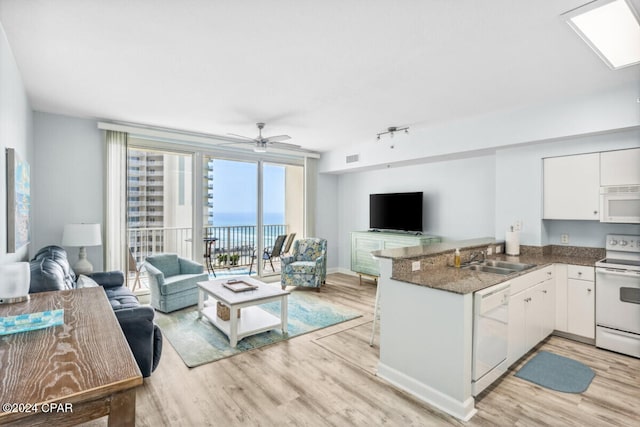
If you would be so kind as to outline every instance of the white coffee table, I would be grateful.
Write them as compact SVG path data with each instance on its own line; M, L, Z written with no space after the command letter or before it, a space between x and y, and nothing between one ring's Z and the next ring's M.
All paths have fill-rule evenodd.
M270 286L258 280L248 276L237 276L232 279L238 279L250 284L258 286L257 289L240 292L235 292L222 285L232 277L226 277L208 281L198 282L199 293L198 308L198 318L205 316L211 323L228 336L231 347L236 347L238 341L245 337L274 329L280 328L283 333L287 333L288 299L289 292L274 286ZM280 300L281 304L280 318L269 313L256 305ZM219 301L230 309L230 319L225 321L218 317L215 301ZM205 301L209 297L215 300L213 305L205 306ZM238 309L242 309L240 319L237 315Z

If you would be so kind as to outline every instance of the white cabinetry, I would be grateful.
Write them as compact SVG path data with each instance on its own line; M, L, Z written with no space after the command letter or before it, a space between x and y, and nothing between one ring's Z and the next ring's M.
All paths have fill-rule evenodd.
M554 267L556 291L556 301L555 330L562 332L568 332L567 321L567 292L568 268L567 264L555 264Z
M594 267L568 265L567 295L567 332L590 339L595 339L595 296Z
M555 285L552 265L513 279L511 286L512 292L509 302L508 347L507 365L511 365L546 337L553 331L555 323Z
M544 159L543 212L543 219L584 220L599 220L600 156L600 152L580 155L549 158Z
M640 148L635 149L601 152L600 163L600 185L605 186L630 185L640 185L640 153Z

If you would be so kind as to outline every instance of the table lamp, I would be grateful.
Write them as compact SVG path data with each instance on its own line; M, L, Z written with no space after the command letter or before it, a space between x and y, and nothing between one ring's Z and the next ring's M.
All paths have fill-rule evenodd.
M2 278L0 285L0 304L21 302L29 299L30 279L30 266L28 262L17 262L0 265L0 278Z
M86 251L86 246L97 246L101 245L101 231L100 224L66 224L64 228L62 243L63 246L76 247L80 247L79 252L79 259L73 267L74 272L78 275L81 274L89 274L93 272L93 265L88 261Z

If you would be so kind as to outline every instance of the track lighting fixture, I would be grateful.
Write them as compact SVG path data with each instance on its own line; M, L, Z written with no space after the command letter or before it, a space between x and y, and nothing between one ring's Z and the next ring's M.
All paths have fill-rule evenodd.
M390 138L393 138L395 133L398 132L404 131L405 135L409 133L409 127L399 127L391 126L393 127L388 127L387 130L382 132L378 133L376 138L378 141L381 140L381 136L387 134L388 134ZM391 144L390 148L394 148L394 144Z

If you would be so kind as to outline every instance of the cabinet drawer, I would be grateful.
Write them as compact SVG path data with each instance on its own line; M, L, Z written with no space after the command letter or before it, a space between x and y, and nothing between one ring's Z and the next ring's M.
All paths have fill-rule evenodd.
M594 267L572 265L568 265L567 273L569 279L574 279L590 281L595 281L595 272Z
M553 266L549 266L532 271L526 273L513 279L510 290L510 295L514 295L535 285L549 279L553 279L554 271Z

